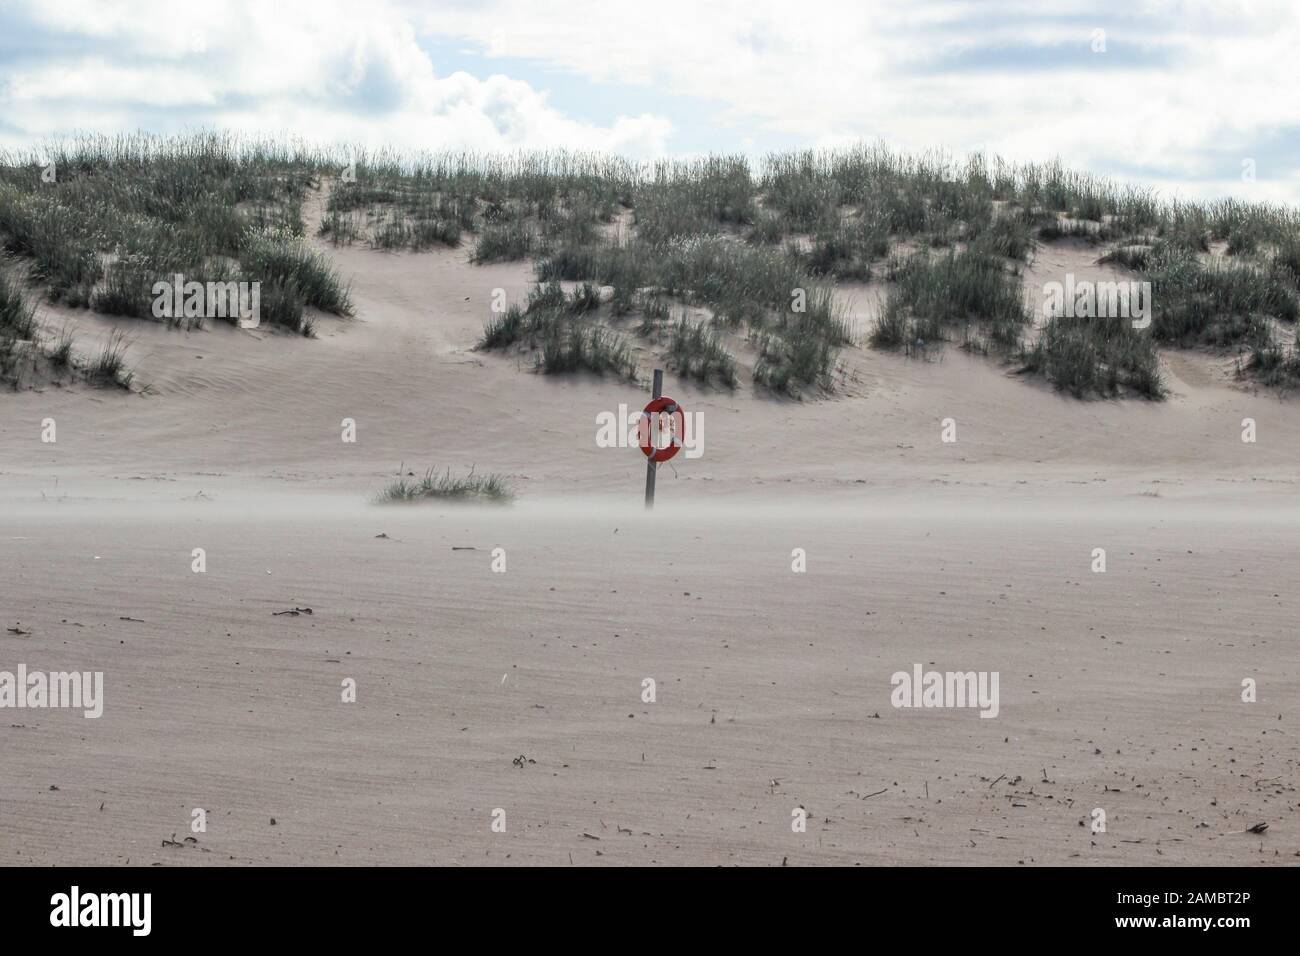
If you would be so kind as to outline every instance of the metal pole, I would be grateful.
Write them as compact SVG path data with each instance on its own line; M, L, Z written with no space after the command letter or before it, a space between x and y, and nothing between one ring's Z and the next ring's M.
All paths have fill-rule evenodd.
M645 493L645 510L652 510L654 505L655 485L657 464L652 457L647 460L647 467ZM659 399L662 394L663 372L660 368L653 371L652 399ZM650 443L653 449L658 447L658 415L654 415L650 423Z

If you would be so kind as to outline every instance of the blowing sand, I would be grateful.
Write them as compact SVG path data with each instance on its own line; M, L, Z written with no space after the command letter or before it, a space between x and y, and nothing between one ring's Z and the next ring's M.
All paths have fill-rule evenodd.
M849 376L836 397L797 403L668 382L666 391L706 418L705 456L660 469L656 512L641 511L641 453L596 447L596 414L645 401L645 390L590 378L551 380L472 349L493 287L523 297L532 281L526 266L470 267L463 252L395 255L345 249L331 252L353 282L357 319L320 318L318 341L223 327L191 334L138 324L128 358L147 395L54 388L5 396L0 429L0 669L104 671L104 717L30 708L0 712L0 857L8 864L653 864L1278 864L1298 861L1296 713L1300 711L1296 578L1300 517L1300 408L1291 400L1234 386L1225 360L1190 352L1166 357L1169 402L1080 402L1061 397L953 348L928 363L849 349ZM520 499L507 509L368 504L402 464L511 474ZM1000 710L893 708L890 676L913 668L999 673ZM92 345L113 323L48 308L47 323L73 316ZM40 442L43 419L56 419L57 444ZM357 443L340 441L342 419L356 420ZM955 419L958 441L940 442L942 419ZM193 809L207 810L206 832L190 832ZM807 832L792 832L792 810L807 810ZM1242 442L1242 419L1255 419L1258 441ZM1107 572L1093 573L1093 548L1106 549ZM193 548L206 550L206 572L192 572ZM790 570L795 548L806 552L806 573ZM356 703L340 700L346 678L356 681ZM1257 682L1257 701L1242 702L1244 679ZM1093 809L1105 810L1106 832L1092 832Z

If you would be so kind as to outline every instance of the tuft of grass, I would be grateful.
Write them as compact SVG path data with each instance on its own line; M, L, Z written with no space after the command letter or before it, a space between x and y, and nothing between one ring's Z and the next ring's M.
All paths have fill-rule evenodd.
M1033 248L1034 243L1033 234L1034 219L1031 213L1023 209L1019 209L1012 212L1004 212L994 216L986 228L982 228L978 233L977 242L990 253L1012 259L1023 260Z
M9 383L14 390L18 389L21 377L18 369L19 357L19 351L16 340L11 337L0 335L0 383Z
M535 361L537 369L545 374L558 374L587 371L600 375L608 373L632 382L637 381L637 367L626 341L619 335L599 325L588 325L566 320L556 313L542 313L543 319L539 326L541 353Z
M20 347L19 342L34 342L38 333L34 307L28 304L20 289L12 282L4 271L0 270L0 382L9 383L14 389L18 388L21 377L20 362L23 356L32 356L31 347Z
M1197 207L1189 205L1178 205L1172 209L1168 217L1160 224L1157 235L1169 247L1192 253L1203 253L1209 251L1208 233L1205 211Z
M1289 390L1300 387L1300 338L1289 351L1277 344L1271 336L1254 346L1244 369L1263 384Z
M411 230L411 245L413 249L419 250L438 245L455 248L461 243L461 225L453 219L435 218L432 219L416 219Z
M151 317L154 297L151 290L155 281L161 274L153 259L145 255L134 253L127 253L106 267L103 283L92 293L90 305L94 311L107 314L141 318Z
M285 279L277 278L261 287L259 303L260 319L268 324L286 327L306 337L311 337L314 323L304 315L303 296L295 279L290 277Z
M876 225L866 220L854 223L838 223L833 227L823 230L815 237L813 246L806 260L809 271L814 275L865 281L871 277L871 261L884 257L888 251L888 238L886 233Z
M89 379L92 383L105 387L114 386L129 390L135 373L125 366L125 352L129 344L125 333L120 330L114 330L108 337L100 353L87 370Z
M1180 246L1157 245L1144 261L1143 277L1152 284L1153 320L1152 331L1158 341L1179 346L1206 345L1226 347L1242 344L1254 347L1267 335L1268 317L1294 324L1300 314L1300 300L1289 283L1274 270L1265 269L1244 261L1222 264L1205 262Z
M1058 390L1065 391L1080 399L1095 397L1119 397L1129 392L1151 400L1162 400L1166 393L1152 336L1133 329L1127 318L1057 318L1050 319L1034 346L1022 350L1023 372L1043 377Z
M101 214L98 210L81 209L40 193L27 194L13 185L0 182L0 236L7 251L31 260L33 277L47 284L54 300L67 298L75 304L81 304L88 300L91 288L101 275L102 267L89 232Z
M1270 271L1274 277L1295 287L1300 286L1300 234L1286 238L1279 244L1270 261Z
M737 383L736 365L734 357L725 347L716 331L703 321L692 322L683 315L674 326L669 351L669 360L675 370L682 376L707 384L716 379L727 388L734 389Z
M1258 252L1259 242L1258 237L1248 225L1234 229L1229 235L1226 250L1227 255L1231 256L1252 255Z
M639 238L653 245L691 237L716 233L726 225L741 226L752 222L755 216L754 200L755 184L746 158L737 156L713 156L699 160L656 163L649 179L636 190L633 201Z
M545 257L538 261L535 268L538 281L561 280L574 281L596 276L609 271L603 261L609 254L609 249L590 244L588 245L559 245L552 248Z
M887 301L884 309L869 332L868 341L871 347L881 350L896 350L904 348L911 340L911 324L907 311L900 301L892 298Z
M1127 245L1119 246L1100 257L1099 262L1104 264L1113 263L1140 272L1146 270L1153 260L1153 255L1157 254L1154 247L1149 245Z
M472 258L476 264L520 260L526 258L534 251L535 239L532 231L527 223L521 219L510 219L503 222L488 224L478 238Z
M1073 219L1059 220L1054 217L1050 220L1037 225L1037 235L1040 240L1050 242L1068 238L1084 240L1095 245L1106 239L1109 234L1104 228L1085 219Z
M785 224L782 217L778 213L764 212L755 217L752 229L746 238L749 243L760 245L776 245L782 242L785 235Z
M31 340L35 338L37 333L37 323L35 317L35 307L27 303L20 289L4 272L0 270L0 336L12 339Z
M754 369L754 382L776 393L799 398L808 387L832 391L839 347L851 343L848 327L829 285L809 288L801 308L793 301L785 311L778 312L774 321L760 327L751 326L751 334L759 349L759 357Z
M637 329L638 334L647 339L653 339L657 338L662 323L668 319L670 312L668 303L659 294L651 293L640 298L639 302L641 314L641 320L638 324Z
M558 281L553 280L544 284L538 284L530 292L527 309L531 313L547 310L563 310L567 308L568 301L561 285Z
M1019 346L1023 328L1031 321L1021 293L1019 276L1005 267L1001 259L977 244L935 257L921 252L902 261L894 271L895 287L870 337L871 344L878 348L897 348L919 340L926 343L943 341L952 326L976 327L996 345L1009 352Z
M404 211L395 207L389 211L388 218L379 223L370 240L371 248L392 249L409 248L419 251L436 246L457 247L461 240L461 225L457 220L450 218L441 218L428 208L417 209L415 219L409 219ZM322 222L322 235L336 230L336 224L328 218ZM342 214L336 211L328 215L336 218ZM341 228L347 229L346 220Z
M829 390L835 363L833 346L815 337L789 338L766 331L759 331L754 337L760 353L753 372L754 382L775 393L799 398L805 386L817 386Z
M412 231L406 220L405 216L398 212L393 212L390 217L377 228L371 240L371 247L385 249L399 249L409 246L412 241Z
M263 230L250 234L241 262L250 280L259 280L265 286L282 285L296 290L304 303L338 315L352 315L352 307L349 290L328 262L320 254L306 246L301 238L283 230Z
M432 500L502 504L510 502L515 495L508 480L500 475L492 473L482 475L476 474L473 467L466 476L452 476L449 469L439 475L431 467L422 478L410 480L405 476L398 478L379 493L374 500L380 504L407 503Z
M569 310L576 315L582 315L591 313L597 310L601 304L601 295L599 287L590 282L585 282L575 289L569 301Z
M532 323L527 321L525 313L517 304L513 304L503 313L495 314L485 325L483 333L476 347L481 350L504 349L518 342L532 330Z
M342 245L350 245L361 237L361 230L355 214L338 209L331 209L324 216L318 229L318 235L327 237L335 246Z
M71 323L65 323L53 343L43 348L40 344L41 329L35 317L35 307L29 304L20 289L4 271L0 269L0 381L18 389L22 377L20 365L26 365L34 370L42 353L52 369L67 370L74 368L73 346L75 329ZM105 374L128 387L132 376L121 365L121 356L124 346L120 342L116 348L110 347L108 359L101 358L105 365Z
M599 288L586 282L567 297L558 281L553 280L533 288L526 309L515 305L489 319L476 348L481 350L504 349L521 343L541 352L535 358L535 368L546 375L588 371L601 375L611 373L632 383L637 380L637 366L626 340L619 334L594 322L592 316L600 305Z
M65 323L48 355L53 366L60 369L68 369L72 367L73 361L74 329Z

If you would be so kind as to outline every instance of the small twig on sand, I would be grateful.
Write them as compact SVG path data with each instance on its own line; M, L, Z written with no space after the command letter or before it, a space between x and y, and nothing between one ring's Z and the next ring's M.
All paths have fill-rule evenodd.
M1244 830L1236 831L1230 831L1229 835L1245 833L1262 834L1269 829L1269 824L1266 822L1259 822Z

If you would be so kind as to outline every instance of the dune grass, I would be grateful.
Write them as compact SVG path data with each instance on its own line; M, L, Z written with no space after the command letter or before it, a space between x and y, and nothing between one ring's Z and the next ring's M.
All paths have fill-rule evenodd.
M303 244L302 204L307 190L330 166L325 153L285 142L244 140L224 133L202 133L170 138L146 136L87 136L54 142L44 149L0 154L0 237L8 251L29 260L33 277L44 284L50 299L112 315L152 318L152 284L178 274L202 282L230 279L280 286L279 295L292 294L303 304L344 315L351 311L346 286L326 263Z
M811 387L830 387L839 348L849 343L848 331L823 280L807 272L797 256L770 247L745 243L728 236L707 233L651 243L639 238L623 246L564 247L538 263L538 276L594 280L613 287L611 306L615 315L627 312L652 289L654 296L708 308L721 326L747 330L761 341L762 367L756 371L755 382L780 393L794 395ZM678 336L674 359L682 365L716 367L716 355L710 355L704 336ZM705 349L692 359L683 351L693 342Z
M514 493L508 480L499 474L476 474L473 468L465 476L453 476L449 469L440 474L430 468L420 479L404 476L398 478L377 494L374 500L380 504L408 503L434 500L464 502L483 502L503 505L513 500Z
M18 288L4 272L0 270L0 381L17 389L20 377L19 362L24 351L18 343L33 341L38 333L34 307L29 304Z
M1276 343L1274 338L1270 337L1259 343L1251 352L1244 370L1263 384L1289 390L1300 387L1300 341L1293 342L1289 350Z
M1159 341L1180 346L1202 345L1233 346L1243 342L1250 344L1258 339L1260 323L1265 316L1294 324L1300 314L1300 302L1289 282L1264 268L1242 261L1207 264L1185 249L1174 246L1164 246L1155 250L1143 265L1142 274L1151 282L1154 308L1152 332Z
M127 335L121 330L114 330L107 337L99 353L86 370L89 381L102 387L118 387L129 390L135 374L125 363L125 352L129 344Z
M633 383L638 379L636 365L626 341L618 334L598 325L586 325L566 320L560 315L549 313L543 323L540 334L541 352L535 361L535 368L546 374L560 374L585 370L600 375L608 373Z
M972 326L999 349L1008 352L1018 347L1023 331L1031 319L1021 294L1019 275L1005 264L1002 258L975 244L960 251L951 250L939 255L921 252L898 262L892 274L895 286L869 339L876 348L894 349L949 340L955 328L968 332Z
M340 315L352 314L349 290L323 256L306 246L298 236L284 230L255 230L247 236L241 260L246 274L257 277L264 285L281 285L304 304Z
M1068 169L1060 162L1013 164L982 155L906 154L876 144L772 154L753 164L740 155L648 163L567 151L489 155L460 152L414 154L241 139L221 132L172 137L82 137L0 157L0 242L26 261L51 298L108 313L147 317L151 281L179 272L201 281L218 276L262 280L272 322L302 330L304 306L348 315L350 293L331 265L302 242L304 201L313 185L330 184L320 235L339 245L360 241L382 250L467 246L474 263L534 260L538 280L586 281L612 287L611 296L587 312L494 316L484 339L535 337L543 370L624 365L617 334L594 325L641 311L637 333L661 340L661 317L642 310L650 302L706 307L719 329L744 331L759 348L755 384L789 396L831 386L847 336L836 316L791 309L795 292L844 281L889 281L899 284L869 340L877 347L909 349L914 342L953 338L1012 356L1019 350L1023 317L1012 301L1017 267L1042 243L1083 239L1153 283L1156 315L1150 334L1159 346L1293 350L1264 340L1261 329L1270 323L1294 324L1300 304L1300 210L1268 203L1182 201ZM1116 347L1132 360L1130 372L1141 377L1146 359L1104 328L1085 333L1060 327L1043 347L1095 364L1092 374L1063 381L1108 382ZM693 369L710 361L705 338L682 332L676 361ZM1045 352L1035 359L1038 368L1062 368ZM52 162L56 180L42 180Z
M886 257L889 251L889 235L883 221L869 216L863 216L823 227L817 234L812 248L803 261L809 272L815 275L832 277L836 279L864 281L870 280L872 263Z
M31 340L35 338L38 326L35 317L35 307L28 302L20 289L4 272L0 270L0 335L11 338Z
M1023 371L1043 377L1058 390L1067 392L1077 398L1118 397L1130 394L1153 400L1163 399L1166 392L1161 376L1158 357L1152 336L1134 328L1128 318L1054 318L1049 320L1038 340L1022 351Z
M588 282L567 296L557 280L535 286L525 309L514 304L489 320L476 347L481 350L501 350L520 345L535 353L534 368L545 375L585 371L600 375L609 374L630 382L638 381L638 369L629 347L622 335L596 323L595 316L601 306L599 290Z
M687 162L660 162L654 165L645 181L639 184L632 197L639 238L652 245L693 236L713 234L729 225L742 226L752 222L755 214L755 183L747 161L739 156L715 156Z
M669 347L669 364L681 377L695 380L703 384L718 383L730 390L737 386L736 358L726 348L716 330L703 320L693 321L682 315L672 329L672 335Z
M485 263L522 260L528 257L533 251L536 245L536 239L530 225L523 219L511 218L500 222L491 222L485 225L477 240L473 255L473 261L480 264Z
M27 372L38 372L44 361L46 370L57 372L81 372L90 383L97 385L111 385L129 389L133 378L133 372L125 366L124 355L127 344L124 334L109 335L97 360L84 369L79 369L73 353L75 338L73 326L66 322L52 341L47 340L36 317L36 306L30 303L19 286L4 270L0 268L0 382L17 389L21 386Z
M318 228L318 235L327 238L334 246L345 245L350 245L362 238L363 233L359 215L353 212L334 209L329 211L324 215Z
M73 351L75 337L73 328L66 324L60 331L48 353L49 360L56 369L70 369L74 366Z

